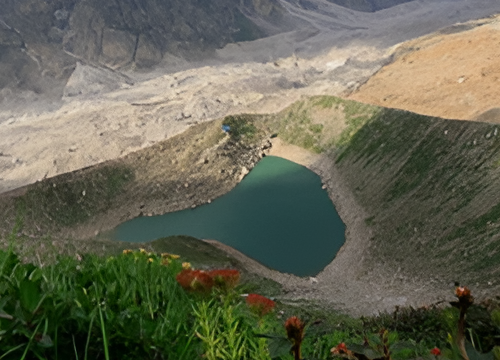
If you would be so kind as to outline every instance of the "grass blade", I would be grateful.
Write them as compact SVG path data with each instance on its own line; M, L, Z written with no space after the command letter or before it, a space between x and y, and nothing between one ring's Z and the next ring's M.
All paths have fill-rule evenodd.
M33 339L35 336L37 332L39 327L40 327L41 323L39 323L36 328L32 335L31 336L29 341L26 347L22 357L21 360L24 360L26 356Z
M99 312L100 318L101 328L103 336L103 342L105 354L105 358L106 360L110 360L109 354L108 343L106 335L105 327L102 312L100 305L98 305Z
M84 360L87 360L88 349L90 341L91 331L93 323L95 317L94 314L91 318L91 319L89 327L87 339L86 343L85 350Z

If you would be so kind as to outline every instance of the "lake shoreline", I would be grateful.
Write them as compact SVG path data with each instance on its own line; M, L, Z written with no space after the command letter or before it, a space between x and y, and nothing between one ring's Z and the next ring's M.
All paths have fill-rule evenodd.
M300 277L271 270L236 250L215 240L209 240L211 244L239 260L247 270L280 283L285 291L282 301L310 300L348 313L354 316L371 315L393 311L396 306L427 306L452 299L452 295L447 289L415 277L402 279L396 270L386 268L383 263L369 266L363 262L369 250L369 242L373 232L366 223L367 213L356 200L354 194L350 191L335 164L334 154L316 154L294 145L289 145L276 138L270 151L269 155L282 157L306 167L320 176L322 182L342 221L346 227L344 244L329 264L316 277Z

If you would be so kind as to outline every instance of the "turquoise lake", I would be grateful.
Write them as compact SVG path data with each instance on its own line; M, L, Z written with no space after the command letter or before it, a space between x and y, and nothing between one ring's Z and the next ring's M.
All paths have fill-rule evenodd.
M302 276L313 276L331 262L344 242L345 227L321 183L319 176L302 166L278 157L269 156L262 159L242 181L232 191L208 204L192 209L150 217L140 217L121 224L114 230L114 238L121 241L138 242L145 242L172 235L188 235L199 238L217 240L234 248L248 256L273 269Z

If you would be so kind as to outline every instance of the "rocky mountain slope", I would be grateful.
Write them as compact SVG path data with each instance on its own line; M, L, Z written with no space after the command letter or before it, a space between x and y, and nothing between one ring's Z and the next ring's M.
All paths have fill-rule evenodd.
M304 96L328 94L339 95L351 92L384 66L392 61L394 44L455 22L500 11L500 4L495 0L479 0L473 8L466 0L447 3L431 1L411 2L373 13L356 12L321 0L315 0L316 10L308 10L294 3L283 0L284 18L293 18L298 29L253 41L228 45L214 52L212 57L190 63L177 57L178 65L164 67L167 55L156 69L147 73L124 72L83 60L75 66L75 58L66 54L65 62L60 64L56 58L57 51L46 48L46 57L31 52L32 46L20 52L13 48L0 54L7 62L0 61L1 75L27 90L32 84L21 79L26 76L37 84L36 92L12 93L5 88L0 93L11 99L0 104L0 193L44 178L71 171L118 157L180 133L194 124L234 113L267 113L279 111ZM44 69L44 58L48 61L47 66L66 67L69 78L62 87L54 72ZM48 83L52 92L64 95L62 102L51 103L43 100L44 88ZM13 27L9 31L5 22L0 22L15 45L19 38ZM266 3L242 2L242 6L260 8ZM30 2L11 2L10 6L19 6ZM26 62L18 60L18 53L26 57ZM27 6L19 8L24 11L36 11ZM19 68L15 71L8 67L12 64Z
M2 3L2 12L0 16L0 89L27 90L36 94L45 93L61 94L61 89L74 69L77 60L113 68L149 68L159 63L166 54L184 57L194 57L221 47L230 42L251 40L279 32L287 28L282 8L276 0L254 1L250 0L186 1L154 1L116 0L104 2L95 0L47 1L21 0L7 0Z
M490 122L500 122L497 108L500 107L500 89L498 85L500 74L500 46L500 16L494 16L487 19L458 24L437 33L404 43L397 48L393 62L382 69L349 98L378 105L403 109L423 114L446 118L467 120L478 119Z

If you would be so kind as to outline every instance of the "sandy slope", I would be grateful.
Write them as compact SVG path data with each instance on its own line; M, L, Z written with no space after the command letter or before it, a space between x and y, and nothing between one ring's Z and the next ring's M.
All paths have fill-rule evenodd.
M471 22L450 28L450 32L459 31L451 34L440 33L405 43L398 48L399 56L394 62L381 70L354 94L350 98L360 101L383 106L405 109L413 112L453 119L475 119L483 113L493 108L500 107L500 15L486 20ZM500 122L500 115L481 118L487 121Z
M318 7L314 11L301 8L292 0L280 0L288 11L295 16L297 30L252 42L230 45L207 58L193 63L168 58L164 67L148 74L130 74L132 85L123 80L123 75L103 76L104 86L95 88L96 76L74 76L70 79L67 94L84 94L65 98L62 105L55 110L26 103L21 112L12 110L4 103L0 110L0 193L35 181L118 157L181 132L193 124L239 112L266 113L278 111L303 96L322 94L338 95L353 90L389 61L393 45L460 21L486 16L500 11L500 3L496 0L476 0L473 5L469 0L418 0L371 14L352 11L322 0L310 0Z

